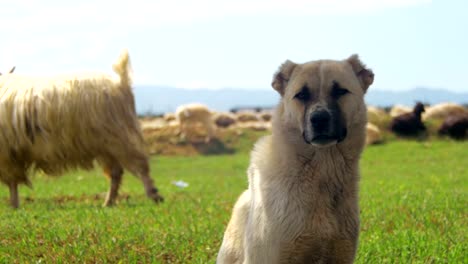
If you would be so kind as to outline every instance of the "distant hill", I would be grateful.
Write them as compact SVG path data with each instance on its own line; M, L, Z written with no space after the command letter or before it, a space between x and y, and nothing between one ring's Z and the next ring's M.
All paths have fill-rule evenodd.
M183 89L170 87L154 86L136 86L134 90L138 114L174 112L178 105L194 102L204 103L213 109L220 111L227 111L235 107L273 107L279 102L279 95L271 89L239 89L229 88L216 90L204 89ZM365 99L367 104L385 107L397 104L401 104L411 106L417 101L421 101L425 103L433 104L441 102L453 102L463 104L468 103L468 92L462 93L457 93L439 89L416 88L408 91L398 91L370 90Z
M203 89L184 89L168 87L152 86L137 86L134 90L138 113L142 114L150 112L154 113L169 112L174 112L178 105L195 102L206 104L211 108L220 111L227 111L233 107L246 106L250 106L273 107L279 100L279 96L274 90L262 89L253 90L241 89L231 89L229 88L217 90Z
M411 90L405 91L396 91L374 90L369 90L369 92L366 96L366 102L371 105L382 106L390 106L396 104L401 104L410 106L414 105L416 101L420 101L424 103L430 104L434 104L442 102L452 102L462 104L468 104L468 92L460 93L453 92L441 89L416 88Z

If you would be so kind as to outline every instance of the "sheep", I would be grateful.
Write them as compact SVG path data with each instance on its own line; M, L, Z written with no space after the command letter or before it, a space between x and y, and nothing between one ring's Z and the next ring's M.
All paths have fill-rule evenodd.
M197 103L188 104L179 106L176 110L175 114L178 121L180 125L181 138L184 139L188 136L186 135L195 133L195 127L197 124L201 124L205 130L207 134L204 142L209 142L215 134L215 129L214 124L212 120L212 114L206 105Z
M156 129L161 128L167 126L168 123L163 119L165 118L157 117L159 118L155 118L144 120L140 120L140 124L141 130L152 129Z
M149 174L148 158L144 150L144 143L136 113L134 98L131 86L129 54L124 50L113 68L119 77L115 77L104 74L93 73L46 78L22 76L14 74L0 76L0 181L8 186L10 191L10 205L15 208L19 207L18 184L31 185L28 175L29 170L37 170L52 176L58 176L71 169L92 169L95 160L103 169L105 174L110 180L110 187L103 205L110 206L115 203L124 169L128 170L139 177L144 186L147 196L157 202L163 201Z
M15 65L14 67L12 67L8 73L9 74L13 73L15 69ZM2 75L1 71L0 73L0 77Z
M265 110L261 112L260 113L260 117L262 120L266 122L270 122L272 118L272 112L271 110L269 111Z
M176 119L176 118L175 114L171 113L166 113L163 115L163 119L167 122L175 121Z
M380 124L381 124L387 120L389 119L389 114L384 110L380 108L373 106L367 106L367 112L368 122L369 122L375 125Z
M408 136L417 134L421 131L425 131L426 129L425 125L421 122L421 115L424 110L424 106L422 103L418 102L415 106L412 112L400 115L396 117L392 120L391 126L391 130L399 135L403 135Z
M447 117L444 121L440 127L438 131L439 135L448 135L453 138L456 139L463 139L467 138L468 134L468 114L465 114L461 115L452 115Z
M249 111L239 111L241 112L236 112L237 121L240 122L255 122L259 121L259 119L257 115L253 112Z
M260 122L254 121L252 122L248 122L238 123L236 127L236 128L253 130L256 131L266 131L271 129L271 122Z
M236 119L235 116L229 113L217 113L214 118L214 121L217 126L225 128L230 126L236 123Z
M468 110L464 107L460 105L453 103L441 103L436 105L429 107L423 115L423 120L435 120L433 119L443 120L450 116L457 115L464 115L468 113Z
M389 113L392 118L408 113L411 113L412 111L412 109L411 108L406 106L400 105L396 104L398 105L395 105L391 108L390 113Z
M366 145L376 144L381 142L382 140L382 134L379 128L375 125L369 122L368 122L366 126Z

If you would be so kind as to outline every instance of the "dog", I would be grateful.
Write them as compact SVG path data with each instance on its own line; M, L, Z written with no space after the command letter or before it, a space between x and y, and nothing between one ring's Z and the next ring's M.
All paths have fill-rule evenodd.
M251 161L248 170L249 187L236 202L217 257L217 263L266 263L270 264L283 263L352 263L355 257L358 241L360 223L358 201L359 160L365 144L365 130L367 119L367 113L364 98L365 93L374 80L374 73L363 64L357 55L353 55L343 61L321 60L300 64L289 61L282 64L274 76L272 86L282 96L273 116L272 135L264 137L257 142L251 154Z

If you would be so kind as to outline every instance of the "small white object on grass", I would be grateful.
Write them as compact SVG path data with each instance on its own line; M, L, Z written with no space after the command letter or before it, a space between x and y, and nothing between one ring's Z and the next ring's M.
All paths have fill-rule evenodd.
M185 188L189 186L189 184L188 183L181 180L172 182L175 186L182 188Z

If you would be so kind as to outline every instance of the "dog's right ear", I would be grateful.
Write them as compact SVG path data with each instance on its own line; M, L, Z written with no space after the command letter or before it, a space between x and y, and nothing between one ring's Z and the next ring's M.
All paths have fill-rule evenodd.
M272 87L282 96L284 95L284 90L287 85L293 71L297 64L296 64L289 60L286 60L279 68L277 72L274 75L272 83Z

